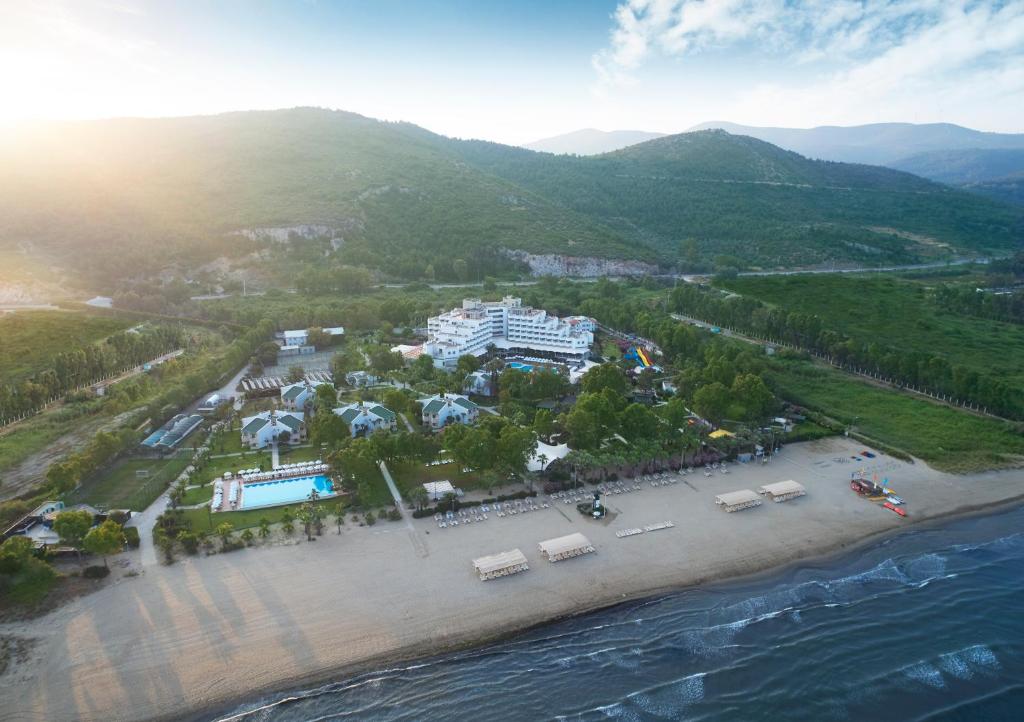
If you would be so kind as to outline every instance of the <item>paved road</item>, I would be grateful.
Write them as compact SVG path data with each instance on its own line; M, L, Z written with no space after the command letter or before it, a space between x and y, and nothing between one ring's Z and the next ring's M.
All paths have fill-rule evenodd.
M379 465L383 476L388 486L397 507L406 525L409 537L418 556L423 557L429 556L429 551L424 540L417 532L412 523L411 513L406 508L400 493L385 463L382 460Z

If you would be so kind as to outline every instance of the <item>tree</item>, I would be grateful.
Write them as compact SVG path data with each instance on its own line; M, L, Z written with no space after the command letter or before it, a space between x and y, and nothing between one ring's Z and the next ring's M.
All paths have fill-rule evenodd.
M338 501L333 508L333 512L339 535L341 534L341 529L344 524L345 510L344 502Z
M616 364L606 363L590 369L581 379L581 389L586 393L598 393L606 389L610 389L620 395L625 395L627 388L627 380L623 371Z
M125 542L122 526L110 520L107 520L89 531L84 538L83 545L86 551L103 556L105 567L109 568L107 561L107 556L116 553L122 549Z
M548 440L554 431L554 419L552 413L546 409L539 409L534 416L533 425L534 432L542 439Z
M305 377L305 369L300 365L293 365L289 367L287 377L288 382L293 384L302 382Z
M258 526L259 526L258 531L259 537L265 539L271 534L270 525L270 521L266 517L262 517L259 519Z
M746 418L752 421L765 418L773 408L775 400L773 395L760 377L754 374L742 374L737 376L732 386L732 396L743 405Z
M381 374L385 374L402 368L404 364L404 358L401 353L391 351L384 346L370 353L370 363L373 370Z
M397 413L403 412L407 410L409 399L403 392L397 389L389 389L383 393L382 403L385 407Z
M34 547L32 540L25 536L15 535L4 541L0 548L0 573L7 574L14 574L22 570L33 559Z
M626 407L620 415L620 421L619 425L622 435L630 441L636 441L645 439L650 440L655 439L658 434L660 422L657 416L647 407L637 403L633 403Z
M429 504L429 495L425 488L422 485L418 485L411 490L410 495L411 499L417 510L421 510Z
M463 354L457 359L456 372L457 376L463 378L469 374L479 369L481 364L480 360L474 354Z
M229 546L234 528L233 524L229 522L221 522L216 528L216 534L221 539L223 552L227 550Z
M247 528L241 533L240 537L246 546L250 546L254 540L255 536L251 529Z
M699 415L713 424L718 425L724 416L732 399L730 390L724 385L717 381L700 387L694 395L693 407Z
M333 337L323 331L323 329L319 327L313 327L308 329L307 334L307 344L313 346L319 350L331 344Z
M93 514L80 509L79 511L64 511L59 513L53 523L53 529L59 535L61 542L74 548L78 554L80 561L83 542L93 524Z
M528 461L536 445L536 440L532 431L510 424L501 430L496 449L496 466L509 473L516 474L521 474L525 473Z
M297 514L298 519L302 523L304 531L307 536L307 541L312 541L312 530L315 520L315 512L312 504L308 503L304 503L300 508Z

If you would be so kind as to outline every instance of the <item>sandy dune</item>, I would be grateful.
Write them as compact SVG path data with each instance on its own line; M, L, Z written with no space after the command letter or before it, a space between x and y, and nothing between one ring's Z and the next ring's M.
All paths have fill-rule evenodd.
M647 593L755 571L834 550L926 519L1007 502L1024 495L1024 472L1017 470L954 477L882 456L867 464L834 461L863 449L842 439L793 445L768 466L733 466L729 475L696 473L670 486L607 498L613 518L599 523L581 517L570 504L518 516L441 531L431 519L346 529L340 536L331 531L317 541L186 560L169 567L148 566L140 577L126 578L33 623L2 626L0 633L38 638L34 660L8 673L0 687L0 720L126 720L185 717L210 708L224 708L259 691L330 678L342 668L382 658L426 654ZM714 494L789 478L806 484L807 497L727 515L714 505ZM851 493L846 479L862 465L880 474L906 499L912 517L906 520ZM478 581L470 565L472 557L518 547L531 561L528 573L485 583ZM598 553L554 564L541 560L536 542L574 531L585 532ZM673 528L618 540L615 530L670 520Z

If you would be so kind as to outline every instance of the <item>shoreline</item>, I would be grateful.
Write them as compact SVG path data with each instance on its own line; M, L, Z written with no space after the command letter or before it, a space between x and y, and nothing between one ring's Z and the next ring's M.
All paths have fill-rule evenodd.
M819 564L909 530L927 530L959 518L993 514L1024 504L1024 469L955 477L882 455L868 463L906 499L912 516L906 520L851 492L847 479L859 467L848 460L865 446L849 440L832 438L791 445L771 465L733 466L730 475L690 475L671 485L605 498L611 513L606 521L593 521L563 504L517 516L442 531L429 519L345 528L341 535L329 531L314 544L301 541L180 561L171 566L143 565L140 577L124 578L33 621L0 625L0 634L37 639L36 656L4 678L0 693L0 720L205 720L225 717L246 703L298 689L312 689L373 670L489 645L568 618L707 585L742 583L799 566ZM790 478L806 485L807 497L730 514L714 506L715 494ZM481 583L469 564L473 557L519 547L531 561L528 573ZM538 559L536 542L573 531L585 532L598 552L552 565ZM615 530L672 519L675 528L619 539Z
M840 557L907 533L938 528L955 521L1010 512L1024 506L1024 491L1017 497L948 511L901 528L881 530L855 542L837 541L834 547L813 555L798 557L750 572L629 593L619 600L596 601L593 606L558 615L523 626L472 639L454 640L445 648L421 652L414 646L353 663L340 668L251 693L244 698L191 713L186 717L179 716L152 718L152 722L179 720L183 722L229 722L277 704L262 705L247 711L235 711L253 696L274 696L301 688L313 690L381 668L400 666L497 644L540 628L566 620L610 610L623 605L665 597L707 585L719 586L746 583L773 576L804 565L823 565Z

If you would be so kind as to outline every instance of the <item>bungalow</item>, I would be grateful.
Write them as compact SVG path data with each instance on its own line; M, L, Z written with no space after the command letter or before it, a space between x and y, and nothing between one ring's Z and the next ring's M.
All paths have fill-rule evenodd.
M352 437L363 436L368 436L378 430L388 430L393 431L397 429L397 420L394 412L378 404L367 404L360 402L333 409L333 413L339 416L349 428Z
M307 403L312 404L315 394L314 387L307 381L303 381L298 383L283 386L280 390L281 401L284 408L293 411L303 411Z
M471 394L481 396L493 396L495 392L492 372L483 370L478 370L467 375L463 383L463 391L466 395Z
M247 446L251 449L258 449L268 447L275 439L291 444L300 443L305 440L307 431L303 413L296 411L281 412L273 411L266 411L252 416L243 418L242 424L241 437L242 444Z
M466 397L454 394L441 394L419 401L423 404L422 415L422 421L424 426L436 431L442 429L451 424L459 423L464 424L474 424L479 414L478 406Z

